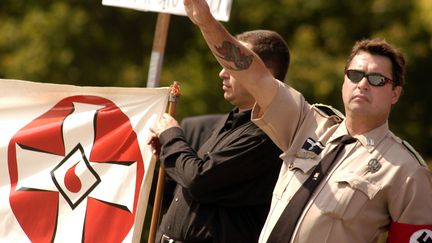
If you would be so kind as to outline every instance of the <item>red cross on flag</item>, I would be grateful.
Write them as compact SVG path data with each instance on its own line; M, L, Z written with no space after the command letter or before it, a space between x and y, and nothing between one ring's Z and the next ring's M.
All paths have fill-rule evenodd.
M154 168L151 151L147 144L150 127L165 110L168 102L169 88L151 88L80 87L68 85L46 84L14 80L0 80L0 241L9 242L130 242L139 240L141 234Z

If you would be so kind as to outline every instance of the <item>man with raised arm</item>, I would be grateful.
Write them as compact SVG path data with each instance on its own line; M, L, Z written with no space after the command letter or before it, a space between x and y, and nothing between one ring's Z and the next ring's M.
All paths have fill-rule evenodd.
M221 86L224 92L224 99L236 107L231 112L218 117L210 129L209 136L202 145L194 147L192 139L188 139L186 132L190 132L190 128L182 129L174 118L166 114L162 118L152 130L155 136L154 140L160 143L151 143L157 152L157 144L161 144L159 157L167 175L176 185L174 196L166 213L163 217L157 232L156 242L185 242L244 243L257 242L261 230L269 210L273 190L282 161L279 157L281 151L261 129L251 122L251 110L255 102L253 98L229 73L225 68L218 75L222 79ZM267 30L254 30L241 33L235 37L246 47L263 59L267 69L278 79L284 80L287 72L290 59L288 46L280 35L273 31ZM237 54L237 50L233 49L228 51L233 57Z
M405 61L403 54L385 41L380 39L367 39L355 43L343 71L342 96L346 118L330 107L310 105L301 93L273 78L258 57L239 43L211 16L206 0L183 0L189 17L200 29L211 50L218 61L256 100L252 115L253 121L270 136L283 151L282 157L284 161L273 194L271 209L260 235L259 242L348 242L353 243L376 242L381 233L388 232L388 242L432 242L432 180L427 165L413 148L390 131L388 127L388 119L392 106L396 104L401 95L404 83ZM226 55L226 49L237 49L236 56Z

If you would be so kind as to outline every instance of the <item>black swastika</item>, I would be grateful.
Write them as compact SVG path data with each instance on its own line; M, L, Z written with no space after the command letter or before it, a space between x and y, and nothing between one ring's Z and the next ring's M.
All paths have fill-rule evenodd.
M432 239L431 236L428 236L427 232L423 232L419 238L417 238L417 242L420 243L432 243Z

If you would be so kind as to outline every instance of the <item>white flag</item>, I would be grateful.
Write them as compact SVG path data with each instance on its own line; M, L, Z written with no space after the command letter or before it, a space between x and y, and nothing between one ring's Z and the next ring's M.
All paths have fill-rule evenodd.
M154 169L151 152L147 144L150 128L166 108L170 88L152 88L81 87L68 85L45 84L14 80L0 80L0 242L127 242L138 241L141 233Z

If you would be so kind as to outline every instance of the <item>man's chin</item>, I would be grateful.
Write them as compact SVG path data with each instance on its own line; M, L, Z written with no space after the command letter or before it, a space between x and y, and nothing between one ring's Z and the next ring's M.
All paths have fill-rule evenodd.
M369 110L366 106L365 103L361 102L362 103L357 102L355 103L350 103L350 104L347 110L346 108L346 112L348 115L348 113L360 115L366 115L371 112Z

